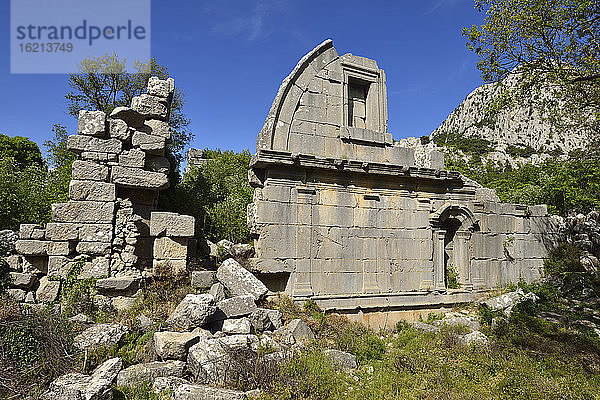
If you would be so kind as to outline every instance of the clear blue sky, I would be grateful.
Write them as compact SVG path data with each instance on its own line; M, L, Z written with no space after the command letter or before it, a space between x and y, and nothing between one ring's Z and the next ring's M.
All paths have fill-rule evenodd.
M482 22L483 16L475 11L471 0L399 0L377 1L332 0L328 1L270 0L205 1L199 0L152 0L152 55L167 66L177 85L183 89L186 97L185 112L192 121L191 129L196 136L191 146L255 151L255 142L280 83L303 55L325 39L331 38L339 54L350 53L375 59L386 72L387 82L389 131L397 138L430 134L471 91L482 83L476 67L476 57L466 49L460 28ZM49 137L52 124L63 123L75 134L76 121L66 113L67 76L58 74L11 75L9 59L9 0L1 0L0 21L4 33L0 38L0 134L27 136L41 145Z

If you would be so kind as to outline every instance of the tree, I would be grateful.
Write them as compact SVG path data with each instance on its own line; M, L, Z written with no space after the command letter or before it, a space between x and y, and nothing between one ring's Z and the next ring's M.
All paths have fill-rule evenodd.
M483 25L463 29L463 34L468 40L467 46L479 56L478 66L485 82L497 82L514 73L522 74L524 79L521 94L531 99L531 90L552 90L554 95L539 104L557 125L583 125L597 138L600 134L600 5L597 0L474 0L477 10L487 13Z
M48 176L49 181L53 194L54 201L66 201L68 198L68 188L71 177L71 171L72 163L77 159L77 155L67 149L67 142L68 134L65 126L59 124L55 124L52 129L54 135L52 139L45 141L44 146L48 149L48 154L47 158L50 169Z
M151 76L158 76L161 80L170 77L167 68L158 64L157 60L153 58L147 63L136 61L132 64L137 73L127 73L126 64L126 59L120 59L115 53L107 55L85 59L79 65L80 73L70 75L68 81L71 91L66 96L69 114L77 116L80 109L95 110L101 110L108 114L115 108L119 106L130 106L132 98L143 93ZM187 130L190 122L183 112L184 96L182 89L176 88L172 102L169 123L173 133L173 139L168 149L177 165L172 166L177 169L183 157L183 150L193 137L192 133Z
M0 159L11 158L15 161L18 167L23 168L33 165L43 166L44 162L40 150L36 143L31 141L27 138L19 136L11 137L6 135L0 134Z

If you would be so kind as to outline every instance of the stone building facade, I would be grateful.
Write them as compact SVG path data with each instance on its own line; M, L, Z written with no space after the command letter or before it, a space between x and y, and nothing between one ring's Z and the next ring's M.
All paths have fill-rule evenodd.
M255 237L256 257L251 260L251 268L273 290L283 290L297 300L313 299L325 309L349 313L373 325L384 326L394 320L392 310L405 317L406 310L450 306L455 303L473 300L478 292L521 280L530 281L539 277L548 246L547 239L556 229L544 206L531 206L501 203L493 191L484 188L456 172L443 170L443 153L431 152L419 166L415 164L414 150L397 145L388 131L385 74L375 61L350 54L339 56L329 39L318 46L301 59L280 87L258 139L248 178L254 188L254 202L249 206L248 219Z

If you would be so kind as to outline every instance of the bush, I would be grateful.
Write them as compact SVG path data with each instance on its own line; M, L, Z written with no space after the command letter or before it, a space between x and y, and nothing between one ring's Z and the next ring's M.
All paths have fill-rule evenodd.
M49 382L61 375L73 369L77 363L78 357L72 345L75 332L69 321L62 315L51 309L40 309L22 310L19 305L4 296L0 301L0 397L15 398L25 398L44 389Z
M82 313L94 319L97 318L98 309L92 300L95 293L95 279L91 278L85 279L78 279L85 262L84 258L75 262L67 274L66 278L62 280L61 287L61 294L60 301L63 307L63 313L68 316L72 316L77 314Z
M585 269L580 261L580 257L583 251L573 244L569 243L563 243L548 252L548 256L544 261L544 271L547 276L568 272L585 272Z
M481 156L493 151L495 147L492 142L482 138L473 136L465 136L456 132L440 132L433 137L433 142L439 146L445 146L457 149L468 155L476 155Z

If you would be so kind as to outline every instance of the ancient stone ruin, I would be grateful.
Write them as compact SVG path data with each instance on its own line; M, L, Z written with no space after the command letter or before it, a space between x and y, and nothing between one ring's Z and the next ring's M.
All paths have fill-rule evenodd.
M521 280L531 281L539 276L547 250L545 240L556 228L545 207L501 203L495 193L453 171L443 170L443 153L432 151L416 166L414 150L397 145L388 131L385 74L375 61L350 54L338 55L331 41L327 40L303 57L281 84L258 140L249 175L254 190L254 202L249 206L248 219L256 238L256 257L251 260L251 268L273 290L285 291L296 300L314 299L321 307L354 315L373 325L384 326L408 310L447 306L472 300L478 292Z
M17 255L9 256L9 263L13 272L13 281L23 283L10 291L20 301L54 301L59 291L60 279L64 279L78 259L84 262L78 278L97 278L96 286L100 292L113 295L134 293L138 288L142 278L158 273L170 272L176 275L185 273L190 239L194 236L194 217L156 211L158 192L168 187L169 162L164 156L165 146L172 139L168 122L170 105L174 89L174 79L161 80L153 76L149 81L146 93L132 99L131 108L118 107L107 117L103 111L83 111L79 112L78 133L68 138L67 148L79 155L72 168L72 179L69 186L69 201L52 205L52 222L43 227L29 224L20 226L20 239L16 244ZM38 287L35 281L39 276L43 276ZM36 296L31 292L37 287Z

